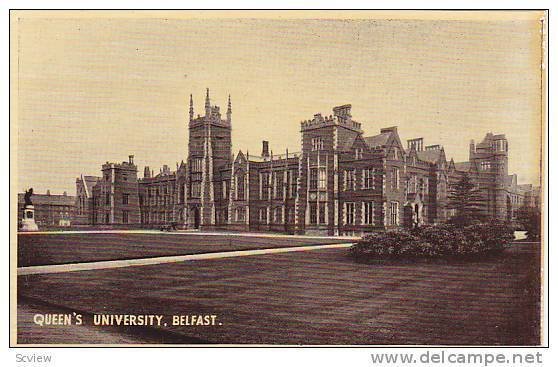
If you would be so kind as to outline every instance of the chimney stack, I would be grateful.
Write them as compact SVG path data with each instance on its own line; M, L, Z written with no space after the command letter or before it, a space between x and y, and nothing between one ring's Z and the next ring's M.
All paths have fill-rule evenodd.
M263 142L262 140L262 157L265 158L269 158L270 154L269 153L269 142L264 140Z
M129 164L132 164L130 165L134 164L134 155L129 155Z

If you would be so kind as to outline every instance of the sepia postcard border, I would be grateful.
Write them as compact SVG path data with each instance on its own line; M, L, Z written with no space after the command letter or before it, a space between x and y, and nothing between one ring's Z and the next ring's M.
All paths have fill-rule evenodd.
M550 101L549 84L549 52L550 48L549 29L549 9L524 8L518 9L353 9L165 9L158 8L144 9L95 9L91 8L83 9L75 8L53 9L42 8L32 9L11 8L9 12L9 66L8 70L9 88L9 181L10 185L9 202L9 245L8 249L9 269L9 348L124 348L290 348L294 347L311 348L432 348L436 347L453 348L527 348L550 349L550 290L549 266L550 249L548 244L549 226L545 227L545 212L548 224L550 223L549 192L549 127ZM433 345L319 345L245 344L21 344L17 343L17 173L17 134L18 130L17 117L17 86L12 74L17 75L17 66L14 62L16 57L13 53L15 31L13 22L16 12L21 12L32 16L42 12L56 13L59 18L66 17L60 13L67 12L74 18L78 16L90 17L92 13L128 18L143 13L155 17L165 16L170 17L180 12L203 18L260 18L275 19L288 16L297 19L340 19L350 17L354 19L371 19L370 15L382 15L381 20L392 14L398 19L440 19L439 15L444 14L448 20L455 19L492 19L491 15L496 14L503 17L528 12L539 12L543 34L541 48L543 63L541 101L541 156L540 168L542 225L541 232L541 316L540 320L541 346L510 346L489 345L485 346ZM415 17L418 12L422 17Z

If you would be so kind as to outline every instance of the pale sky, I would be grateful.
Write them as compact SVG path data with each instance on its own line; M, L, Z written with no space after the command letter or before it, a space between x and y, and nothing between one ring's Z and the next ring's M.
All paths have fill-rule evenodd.
M480 141L487 132L507 134L509 144L509 172L518 174L519 182L538 184L541 136L541 73L540 22L533 20L477 21L438 20L210 19L160 19L144 16L126 19L108 19L103 17L58 19L47 12L44 18L23 16L18 20L16 44L12 44L18 62L17 118L18 140L18 191L32 186L37 193L50 192L75 194L75 178L81 175L100 175L100 165L107 161L121 162L134 153L140 177L146 164L157 172L164 163L172 168L187 156L188 98L193 93L196 114L202 114L206 86L210 88L212 100L225 113L227 97L231 93L233 113L233 152L249 150L252 154L261 154L261 140L269 140L271 149L278 153L300 151L300 122L318 112L329 115L333 106L351 103L353 118L361 123L366 136L377 134L382 127L397 125L402 141L424 136L425 145L442 144L448 159L467 160L469 139Z

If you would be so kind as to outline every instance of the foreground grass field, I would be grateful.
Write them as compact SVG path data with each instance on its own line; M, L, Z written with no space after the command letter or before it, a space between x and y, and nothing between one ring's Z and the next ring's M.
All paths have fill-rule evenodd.
M136 343L299 344L399 344L474 345L539 345L539 249L537 244L513 245L498 258L472 263L435 264L431 263L369 265L356 263L347 257L346 250L337 249L220 259L105 270L22 276L18 276L18 297L21 309L35 303L60 308L61 312L76 310L86 313L85 322L89 343L107 342L103 335L110 333L109 340L116 334L133 335L120 338L125 344L137 334ZM149 340L143 329L90 326L89 313L164 314L169 321L172 315L215 314L223 325L209 326L169 326L159 328ZM29 312L22 312L19 318L18 343L84 343L83 336L78 339L70 333L49 338L49 327L37 327L27 320Z
M168 233L154 232L149 234L143 233L128 233L124 232L120 234L110 233L97 233L23 234L18 234L18 266L44 265L124 259L193 254L200 253L285 247L349 242L346 238L338 238L318 239L294 237L285 239L272 237L215 235L207 236L189 233Z

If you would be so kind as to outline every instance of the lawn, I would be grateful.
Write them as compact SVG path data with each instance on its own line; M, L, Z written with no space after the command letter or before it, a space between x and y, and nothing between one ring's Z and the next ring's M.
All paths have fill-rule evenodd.
M214 235L208 236L194 234L174 233L162 233L154 232L153 234L139 233L76 233L54 234L18 234L18 266L45 265L110 260L194 254L212 252L284 247L351 242L345 238L318 239L294 237L290 238L285 236L276 238L271 237Z
M219 259L106 270L23 276L18 277L19 303L38 301L88 313L163 314L167 316L185 314L216 314L222 326L203 326L161 327L159 332L173 337L159 339L185 343L195 341L219 344L325 344L516 345L539 345L539 249L537 244L515 245L495 259L469 263L437 264L432 263L367 265L356 263L346 256L346 249L336 249ZM19 343L39 342L32 328L19 335ZM102 340L91 336L90 343L98 343ZM75 340L69 335L64 341L70 343Z

